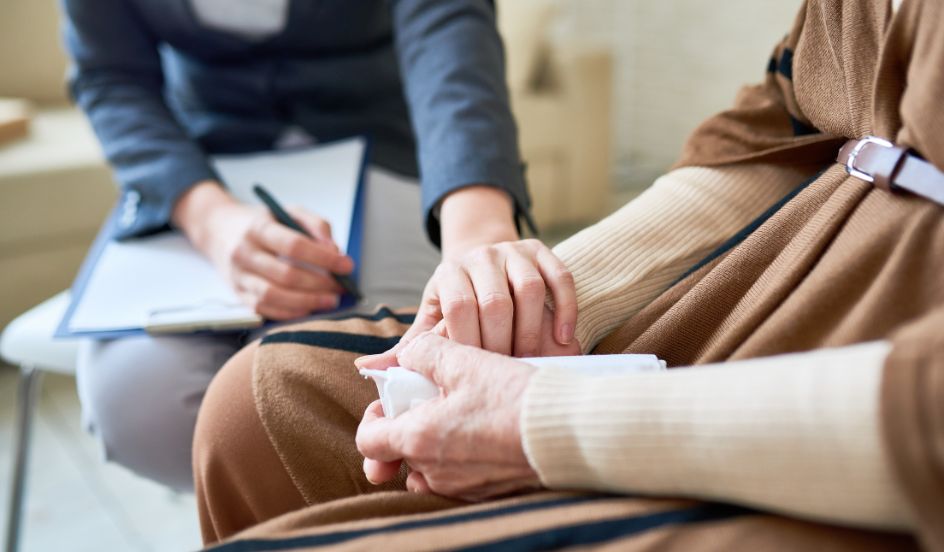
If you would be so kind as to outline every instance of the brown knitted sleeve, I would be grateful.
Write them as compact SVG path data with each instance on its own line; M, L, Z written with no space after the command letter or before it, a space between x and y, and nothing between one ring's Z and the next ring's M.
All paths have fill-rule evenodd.
M944 550L944 308L940 308L901 330L893 340L893 349L886 361L882 389L882 421L884 438L896 477L919 525L919 535L925 547L930 550Z

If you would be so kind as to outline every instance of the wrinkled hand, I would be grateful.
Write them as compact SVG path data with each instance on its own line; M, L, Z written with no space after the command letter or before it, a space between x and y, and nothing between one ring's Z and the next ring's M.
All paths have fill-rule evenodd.
M575 351L569 354L580 354L574 336L577 314L576 293L572 275L563 263L540 241L531 239L480 246L454 259L444 259L427 285L414 323L404 336L403 343L438 326L444 328L440 333L460 343L507 355L526 357L553 354L548 338L560 349ZM363 360L363 366L382 369L393 365L401 344L387 352ZM547 288L551 291L555 306L553 314L546 308L545 299Z
M327 272L347 274L353 270L353 260L341 253L332 238L329 224L321 218L299 209L290 209L292 216L315 237L310 238L277 223L265 209L241 204L228 197L222 198L218 195L222 190L215 186L219 191L208 189L193 190L198 194L212 194L212 199L198 197L192 198L193 205L184 204L175 209L175 218L196 247L204 253L231 284L241 299L267 319L284 320L305 316L314 311L329 310L338 306L341 289ZM178 211L187 211L188 207L200 215L176 217ZM202 198L212 204L201 209L196 208Z
M377 484L394 479L404 460L412 471L407 478L407 488L413 492L430 493L470 500L480 500L540 486L539 478L527 461L521 443L520 416L524 392L535 368L509 357L462 345L430 333L425 333L410 341L398 354L400 365L424 374L442 388L442 396L418 405L394 419L385 418L379 401L374 401L367 409L356 436L357 449L365 456L364 471L367 479Z

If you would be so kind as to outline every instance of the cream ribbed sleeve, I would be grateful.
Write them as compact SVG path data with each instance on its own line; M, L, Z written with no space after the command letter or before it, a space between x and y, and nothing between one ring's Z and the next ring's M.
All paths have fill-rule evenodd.
M827 522L888 529L908 528L910 515L894 483L880 439L878 405L882 366L890 346L883 341L855 346L656 373L603 376L574 375L561 368L543 368L535 374L526 393L522 419L523 445L530 461L547 487L609 490L720 500Z
M602 221L582 231L555 247L554 252L570 268L576 282L579 311L576 336L584 352L589 351L609 332L640 310L687 270L758 216L801 182L805 175L785 168L762 165L743 165L719 169L691 167L675 170L662 177L636 199Z

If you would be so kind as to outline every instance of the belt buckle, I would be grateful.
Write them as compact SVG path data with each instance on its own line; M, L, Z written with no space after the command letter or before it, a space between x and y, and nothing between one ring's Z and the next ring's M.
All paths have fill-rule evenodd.
M872 144L888 148L894 147L893 144L887 140L873 136L867 136L859 141L850 153L845 165L846 170L849 175L860 179L868 183L874 183L874 176L859 170L855 167L855 160L859 153L864 149L866 145Z

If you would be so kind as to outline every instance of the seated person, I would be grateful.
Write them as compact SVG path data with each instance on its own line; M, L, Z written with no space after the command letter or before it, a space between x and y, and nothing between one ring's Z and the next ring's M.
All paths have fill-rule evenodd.
M384 310L372 318L312 322L276 331L233 358L212 384L198 421L194 460L202 528L207 544L234 537L233 549L298 549L317 546L400 549L485 547L550 548L562 546L703 549L871 549L944 548L944 415L944 186L943 33L944 5L934 0L807 0L793 30L776 50L764 83L744 89L733 109L707 121L690 137L678 166L619 212L572 237L554 250L573 275L579 311L575 337L581 353L653 353L669 361L667 373L612 375L575 374L563 366L537 369L504 355L444 339L437 332L466 343L495 330L498 322L484 319L457 339L455 318L426 333L413 332L394 352L358 360L358 365L401 365L428 375L444 393L395 418L382 418L375 391L352 367L358 355L376 353L397 342L411 318ZM574 352L546 310L538 353L556 355ZM427 295L418 320L439 317ZM887 138L895 147L859 139L871 135Z
M431 241L448 257L462 258L477 246L519 238L514 219L529 222L529 201L516 142L516 130L503 80L504 59L492 3L482 0L372 0L359 2L294 0L177 0L171 5L161 0L62 0L65 42L73 59L69 87L78 105L87 113L123 189L113 239L135 238L176 227L213 266L240 299L269 321L292 321L338 308L341 289L325 272L350 274L355 261L338 250L327 221L308 211L293 211L309 238L279 224L267 213L235 200L220 180L209 156L296 148L357 135L371 136L370 170L362 189L363 206L358 270L361 292L370 304L414 306L441 257ZM255 331L184 335L134 335L81 342L76 371L84 424L98 439L106 459L179 491L192 490L191 449L198 408L211 379L223 363L259 333ZM324 178L312 167L312 180Z

